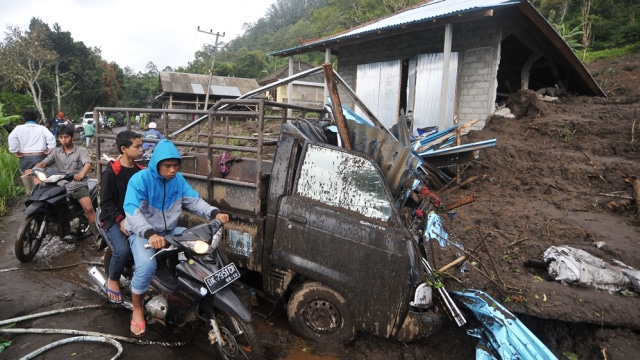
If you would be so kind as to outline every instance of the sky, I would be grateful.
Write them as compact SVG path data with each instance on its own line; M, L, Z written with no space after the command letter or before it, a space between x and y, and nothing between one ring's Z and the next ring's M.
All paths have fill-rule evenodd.
M179 1L123 0L0 0L0 24L4 40L8 25L15 26L27 31L31 18L38 17L52 29L55 23L59 24L62 31L69 31L74 41L81 41L89 48L100 47L102 58L109 62L115 62L123 69L128 66L136 72L144 71L148 62L153 62L160 71L167 66L174 68L186 65L195 58L195 52L202 49L203 44L215 44L216 36L199 32L198 27L203 31L225 34L218 42L228 42L243 33L242 28L245 23L255 23L266 14L267 10L276 0L183 0Z

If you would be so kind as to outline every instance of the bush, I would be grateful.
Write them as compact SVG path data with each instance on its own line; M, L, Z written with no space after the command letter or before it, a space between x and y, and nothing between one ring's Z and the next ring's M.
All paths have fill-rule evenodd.
M19 175L19 159L13 154L8 151L7 138L7 134L2 131L2 145L0 148L0 168L4 170L0 172L0 216L2 216L9 212L7 205L22 194L23 190L22 186L16 186L16 180Z

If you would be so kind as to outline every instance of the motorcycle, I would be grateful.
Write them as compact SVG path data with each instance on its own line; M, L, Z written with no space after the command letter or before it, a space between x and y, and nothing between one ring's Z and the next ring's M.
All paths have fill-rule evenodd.
M259 339L251 323L253 317L248 307L235 293L229 285L240 277L240 273L234 263L225 263L218 249L223 233L222 221L214 220L209 223L198 225L185 230L182 235L164 236L168 246L156 252L157 268L148 293L144 301L145 314L148 320L161 322L172 332L190 323L202 321L208 325L208 335L211 345L215 345L226 359L262 359L263 355ZM101 289L105 289L107 276L95 266L88 271ZM104 229L98 229L108 245L104 259L105 268L107 273L113 249ZM123 276L131 280L134 265L131 259L124 268ZM124 307L131 309L131 303L123 302Z
M36 176L41 182L37 184L25 202L25 217L19 228L15 245L15 255L20 262L28 262L32 260L38 251L44 239L50 236L59 236L66 240L71 240L75 236L84 238L90 235L89 222L79 202L66 192L65 183L73 180L74 174L62 174L54 169L34 169L32 176ZM88 179L89 194L95 209L97 206L97 179Z

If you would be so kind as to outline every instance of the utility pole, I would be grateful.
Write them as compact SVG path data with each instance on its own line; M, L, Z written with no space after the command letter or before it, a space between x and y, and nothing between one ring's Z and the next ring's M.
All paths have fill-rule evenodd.
M208 111L208 101L210 92L212 77L215 61L215 57L217 50L218 43L219 37L224 37L225 35L225 31L221 34L217 32L214 34L211 29L209 32L200 30L200 29L199 25L197 29L199 33L200 32L212 35L215 35L216 37L214 48L212 56L211 66L209 70L209 77L205 100L204 109Z

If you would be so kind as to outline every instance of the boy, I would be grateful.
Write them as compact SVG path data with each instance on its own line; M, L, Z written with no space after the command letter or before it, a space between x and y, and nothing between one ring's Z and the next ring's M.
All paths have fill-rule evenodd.
M93 233L98 234L94 231L95 221L95 213L90 196L86 178L91 169L91 156L86 148L74 145L73 140L75 129L74 125L60 125L57 130L58 138L61 146L54 149L51 152L45 159L34 166L34 168L45 168L55 164L59 171L74 174L73 180L66 184L67 192L73 196L73 198L78 200L86 215ZM31 173L31 169L28 169L26 173Z
M171 141L164 139L157 144L146 169L138 172L131 178L126 191L124 206L126 217L125 226L131 233L129 241L135 264L135 269L131 285L133 311L130 326L131 335L138 338L146 333L143 306L144 295L148 290L156 268L155 258L151 258L157 249L165 247L164 236L181 234L186 228L177 226L179 217L184 208L205 219L217 218L225 224L229 218L227 214L219 214L219 209L208 204L188 183L180 172L181 156L177 148ZM148 242L150 249L144 247Z
M124 226L125 215L123 205L128 182L131 177L143 167L134 161L142 157L142 134L127 130L119 133L116 139L116 144L121 156L116 161L110 161L109 165L103 173L101 178L100 205L101 210L99 225L106 233L113 250L109 265L109 276L106 288L110 303L122 303L123 299L121 293L119 280L127 260L131 253L128 241L129 232Z

